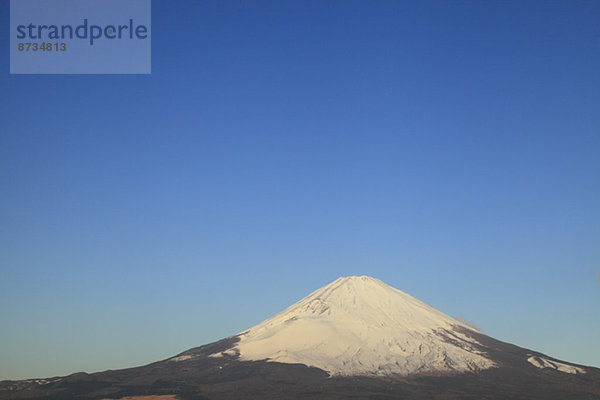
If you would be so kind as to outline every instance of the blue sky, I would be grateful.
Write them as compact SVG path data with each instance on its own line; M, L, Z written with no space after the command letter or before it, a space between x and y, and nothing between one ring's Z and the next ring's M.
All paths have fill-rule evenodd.
M287 1L153 1L151 76L9 75L8 51L0 52L0 335L0 379L39 377L140 365L234 334L261 321L341 275L372 275L454 316L463 316L491 336L570 361L600 367L600 50L600 4L596 2L503 2ZM8 47L8 2L0 3L1 41Z

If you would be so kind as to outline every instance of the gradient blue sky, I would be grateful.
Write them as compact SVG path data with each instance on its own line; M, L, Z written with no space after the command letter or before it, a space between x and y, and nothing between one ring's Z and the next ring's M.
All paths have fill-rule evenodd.
M491 336L574 362L600 367L600 5L596 1L407 2L385 1L153 1L153 73L149 76L9 76L8 1L0 2L1 38L0 69L0 379L38 377L139 365L245 330L340 276L363 274L374 276L454 316L462 315Z

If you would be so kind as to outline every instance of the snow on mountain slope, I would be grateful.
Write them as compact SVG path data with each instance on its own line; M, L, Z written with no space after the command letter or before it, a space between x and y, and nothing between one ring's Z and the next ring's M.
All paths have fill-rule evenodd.
M374 375L407 374L430 371L475 371L492 367L494 363L479 351L476 341L453 328L473 329L423 303L415 298L371 277L342 277L319 289L275 316L240 334L240 341L229 353L239 353L241 360L265 360L284 363L299 363L320 368L334 375Z
M552 361L547 359L543 357L535 356L530 357L526 360L533 365L539 368L548 368L571 374L584 374L587 372L582 368L581 368L556 361Z

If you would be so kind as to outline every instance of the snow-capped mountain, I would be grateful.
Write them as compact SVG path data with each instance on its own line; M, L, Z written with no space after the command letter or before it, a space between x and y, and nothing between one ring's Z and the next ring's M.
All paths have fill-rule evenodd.
M191 349L168 359L140 367L92 374L79 373L64 377L0 382L0 399L73 400L152 400L310 399L337 400L350 398L365 399L445 399L600 400L600 370L561 361L540 353L496 340L438 311L413 297L374 278L362 276L340 278L317 290L273 317L243 332L217 342Z
M342 277L319 289L275 316L240 334L238 344L226 354L239 354L241 360L264 360L317 367L333 375L375 375L408 374L430 371L476 371L493 367L495 363L479 350L480 345L475 339L464 334L464 330L473 329L429 306L413 297L378 280L367 276Z

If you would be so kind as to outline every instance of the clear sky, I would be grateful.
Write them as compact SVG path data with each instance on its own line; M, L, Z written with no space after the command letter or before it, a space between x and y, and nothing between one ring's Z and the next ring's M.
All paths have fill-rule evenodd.
M463 316L489 335L569 361L600 367L600 10L598 1L403 2L399 1L153 1L151 76L8 75L8 1L1 1L0 114L0 379L39 377L133 366L160 359L245 330L340 276L370 274L453 316Z

